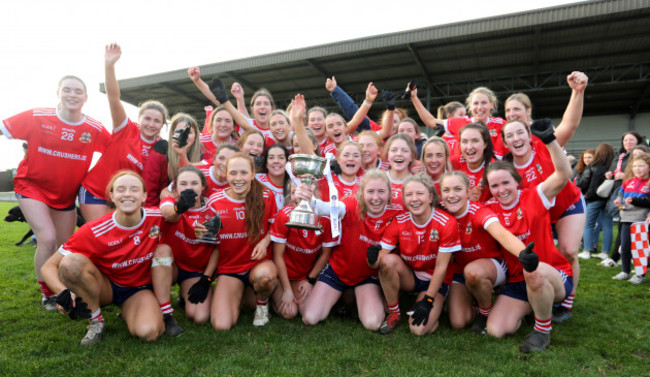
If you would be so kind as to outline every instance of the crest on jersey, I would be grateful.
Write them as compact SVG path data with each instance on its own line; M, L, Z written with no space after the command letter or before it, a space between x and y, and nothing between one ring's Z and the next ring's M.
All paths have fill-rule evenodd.
M521 210L521 209L520 207L517 211L517 219L520 220L523 218L523 214Z
M82 143L86 144L91 142L91 134L88 132L83 132L78 140Z
M536 168L539 174L541 175L543 174L543 170L540 164L538 163L536 163Z
M465 232L467 233L465 234L471 234L472 232L471 222L468 222L466 228Z
M489 132L491 136L491 137L495 137L497 136L497 132L496 129L490 129Z
M149 235L150 238L156 238L159 236L160 230L159 226L155 225L150 228Z
M434 241L434 242L439 240L439 234L437 230L436 229L432 229L430 234L429 239L430 241Z

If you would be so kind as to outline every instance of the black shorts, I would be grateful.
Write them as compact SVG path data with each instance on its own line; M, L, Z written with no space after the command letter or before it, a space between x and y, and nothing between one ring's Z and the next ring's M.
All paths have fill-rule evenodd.
M153 292L153 287L149 284L137 287L126 287L120 286L111 281L110 282L113 293L113 298L112 303L116 305L120 305L122 304L133 295L138 292L142 290L149 290Z

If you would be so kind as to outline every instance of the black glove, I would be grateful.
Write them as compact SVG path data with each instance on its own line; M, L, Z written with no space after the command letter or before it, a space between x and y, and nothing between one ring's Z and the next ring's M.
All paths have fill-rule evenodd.
M81 297L76 297L73 304L71 293L69 289L66 289L57 295L56 302L59 305L66 311L71 319L85 318L86 319L91 318L91 311L88 307L88 304L81 299Z
M179 214L184 213L192 207L193 207L196 201L197 193L192 189L186 189L180 193L180 197L174 204L174 210Z
M435 136L440 137L445 134L445 129L443 125L437 124L433 129L433 136Z
M367 248L367 258L369 265L373 265L377 262L378 256L379 253L382 248L381 245L372 245Z
M395 110L396 95L392 92L383 90L382 92L382 96L388 110Z
M518 258L523 267L525 271L530 272L535 271L539 263L539 259L538 255L533 252L534 242L531 242L525 249L521 251Z
M265 160L264 156L258 155L260 156L254 156L253 159L256 173L257 172L259 172L263 170L263 166L265 165Z
M71 312L73 308L73 302L70 290L66 288L58 294L56 299L56 303L62 307L65 312Z
M162 139L156 142L153 147L154 151L158 153L166 156L168 151L168 143L166 140Z
M418 82L415 80L411 80L408 84L408 90L405 91L403 95L402 93L401 99L410 99L411 97L411 92L418 87Z
M207 231L216 237L222 227L221 219L219 214L216 214L216 215L205 222L203 224L207 229Z
M550 118L544 118L542 119L534 120L530 127L532 133L539 138L545 143L543 144L548 144L555 140L556 138L554 134L554 130L552 122Z
M204 302L207 296L212 283L212 279L206 275L202 275L199 281L192 285L188 292L188 299L190 303L196 304Z
M209 86L212 92L215 96L217 100L218 101L222 104L228 101L228 99L226 89L224 84L222 80L217 76L215 76L212 80Z
M76 297L74 306L68 315L72 320L80 318L85 319L91 319L91 311L89 308L87 303L83 301L81 297Z
M336 159L332 159L331 161L330 159L330 169L333 174L340 175L342 172L341 168L337 160Z
M414 307L414 311L411 317L412 319L412 324L416 326L423 325L427 325L430 312L433 306L434 298L430 296L425 295L422 300L416 302Z
M178 129L174 131L173 138L177 142L179 147L181 148L187 145L188 141L188 138L191 130L191 126L188 124L185 128L181 129Z

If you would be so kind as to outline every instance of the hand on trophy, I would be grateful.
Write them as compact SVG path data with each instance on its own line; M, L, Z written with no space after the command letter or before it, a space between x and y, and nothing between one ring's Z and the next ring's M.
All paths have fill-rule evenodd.
M305 200L309 201L312 199L314 190L313 191L312 187L306 184L301 182L297 187L295 193L296 198L300 200Z

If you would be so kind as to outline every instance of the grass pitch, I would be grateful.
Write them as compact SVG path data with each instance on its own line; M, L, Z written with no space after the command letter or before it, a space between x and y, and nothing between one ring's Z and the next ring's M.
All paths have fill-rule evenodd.
M597 267L598 260L581 260L582 274L572 319L564 324L553 326L551 347L541 354L521 354L517 349L533 326L525 322L514 336L498 339L452 330L444 313L439 330L433 335L420 338L410 335L407 326L401 325L394 334L384 336L366 331L359 323L333 317L314 327L305 327L298 318L288 322L276 316L263 328L252 327L252 311L244 311L234 329L226 332L215 332L209 325L197 326L186 320L182 311L176 310L176 318L186 331L180 338L164 337L151 345L130 337L126 325L116 316L120 309L111 305L103 309L107 330L103 341L91 347L83 347L78 344L85 333L86 321L72 321L60 314L43 310L33 268L33 246L13 246L27 230L27 225L1 222L0 227L0 376L123 376L139 375L196 376L318 376L325 375L348 376L579 376L650 376L650 284L635 285L610 279L621 269ZM0 203L2 218L14 203Z

